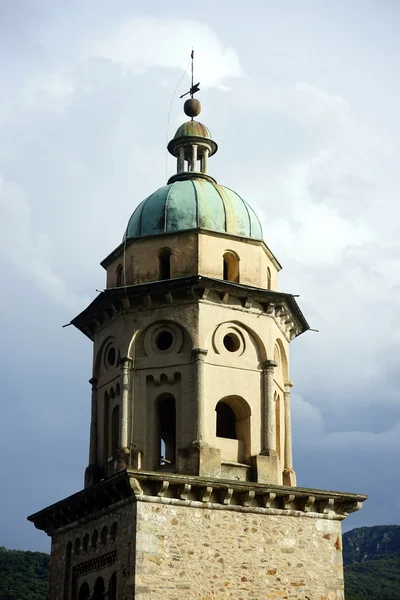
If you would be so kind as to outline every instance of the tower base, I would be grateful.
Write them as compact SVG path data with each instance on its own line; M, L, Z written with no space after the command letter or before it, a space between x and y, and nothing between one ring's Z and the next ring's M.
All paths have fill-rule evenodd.
M308 489L178 475L126 470L98 485L86 489L30 517L37 527L52 536L50 600L97 598L96 593L108 593L109 599L164 600L170 597L179 600L210 600L226 598L253 600L286 598L344 600L341 536L341 522L349 513L359 509L366 496Z

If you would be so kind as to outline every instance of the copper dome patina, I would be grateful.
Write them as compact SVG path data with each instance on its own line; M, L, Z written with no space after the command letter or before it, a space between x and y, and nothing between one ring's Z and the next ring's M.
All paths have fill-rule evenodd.
M136 208L129 220L124 239L131 239L167 233L200 229L260 240L262 239L262 231L260 223L254 211L237 193L228 188L218 184L208 173L208 160L218 149L216 142L212 140L209 129L201 123L192 119L181 125L168 145L168 150L177 160L177 172L169 179L168 184L155 191ZM200 112L200 102L195 103L193 98L185 103L190 103L190 110L186 110L187 114Z
M262 229L259 221L253 209L235 192L230 189L209 180L194 177L189 179L174 182L160 188L143 201L135 210L129 220L125 235L126 239L138 238L151 235L197 229L201 229L243 237L262 240Z

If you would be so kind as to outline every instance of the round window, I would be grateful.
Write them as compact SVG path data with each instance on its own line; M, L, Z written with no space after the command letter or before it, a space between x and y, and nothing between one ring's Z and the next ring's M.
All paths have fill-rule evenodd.
M239 350L240 346L240 341L239 337L235 334L233 333L229 333L224 336L223 341L224 347L230 352L235 352Z
M172 333L169 331L164 330L159 333L156 337L156 345L159 350L163 351L167 351L172 345L174 340L173 337Z
M105 360L106 366L110 368L115 366L117 357L117 353L116 349L114 345L111 345L106 349L105 354Z

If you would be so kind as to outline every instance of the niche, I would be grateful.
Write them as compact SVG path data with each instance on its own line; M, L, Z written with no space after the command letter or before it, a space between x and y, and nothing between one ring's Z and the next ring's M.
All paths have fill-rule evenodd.
M170 261L171 255L171 251L168 249L162 249L158 254L158 263L159 261L158 270L158 280L166 280L171 278Z
M232 252L226 252L223 256L223 279L227 281L239 282L239 259L237 255Z

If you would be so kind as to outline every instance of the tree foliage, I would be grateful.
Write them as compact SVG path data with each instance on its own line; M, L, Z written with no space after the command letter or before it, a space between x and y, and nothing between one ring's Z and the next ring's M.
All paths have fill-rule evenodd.
M49 560L50 556L44 553L15 550L8 550L4 547L0 547L0 600L47 600L48 596Z

